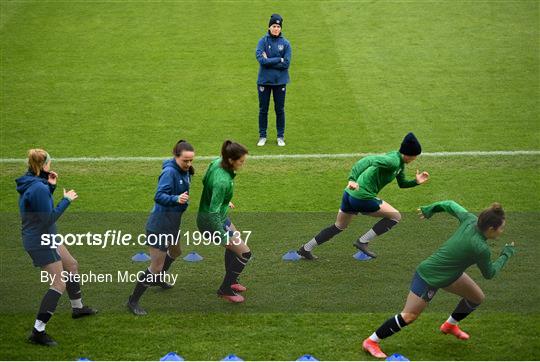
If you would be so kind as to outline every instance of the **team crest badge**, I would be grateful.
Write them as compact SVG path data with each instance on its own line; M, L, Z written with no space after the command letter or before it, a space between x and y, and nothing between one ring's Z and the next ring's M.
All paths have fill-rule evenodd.
M284 47L284 46L280 44L279 46L278 44L278 47L279 51L283 51Z
M264 92L264 89L266 89L262 86L260 86L259 89L260 92Z

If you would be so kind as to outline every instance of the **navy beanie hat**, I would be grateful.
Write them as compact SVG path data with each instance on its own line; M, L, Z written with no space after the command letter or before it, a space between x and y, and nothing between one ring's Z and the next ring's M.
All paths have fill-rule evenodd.
M421 154L421 146L415 135L411 132L409 132L404 138L401 145L399 152L405 155L410 156L416 156L420 154Z
M269 22L269 27L273 25L273 24L277 24L281 26L282 27L283 20L281 16L278 14L272 14L270 19Z

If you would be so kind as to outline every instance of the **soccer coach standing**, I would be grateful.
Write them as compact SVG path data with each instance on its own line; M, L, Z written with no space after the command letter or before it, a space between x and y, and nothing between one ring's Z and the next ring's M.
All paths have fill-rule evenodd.
M276 117L277 139L278 146L285 146L284 138L285 122L285 106L286 85L289 81L288 69L290 64L291 54L291 47L289 41L282 36L282 28L283 18L278 14L272 14L269 23L268 33L259 40L256 51L256 57L260 65L259 70L257 83L258 87L259 109L259 140L256 146L264 146L266 142L268 119L268 112L271 92L273 94Z

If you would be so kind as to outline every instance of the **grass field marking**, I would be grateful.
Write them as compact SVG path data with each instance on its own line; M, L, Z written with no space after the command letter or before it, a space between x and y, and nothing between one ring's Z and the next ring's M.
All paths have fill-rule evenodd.
M430 157L477 156L509 156L532 155L540 155L540 150L520 150L516 151L459 151L453 152L449 151L435 152L428 152L422 153L422 156ZM287 154L265 155L253 155L248 158L252 159L276 160L289 159L328 159L343 158L362 157L381 153L339 153L335 154ZM54 158L54 161L61 162L111 162L124 161L128 162L151 161L165 160L168 156L156 157L121 156L115 157L103 156L105 157L83 157L61 158ZM0 158L0 163L24 163L27 159L15 158ZM219 156L198 156L197 160L213 160Z

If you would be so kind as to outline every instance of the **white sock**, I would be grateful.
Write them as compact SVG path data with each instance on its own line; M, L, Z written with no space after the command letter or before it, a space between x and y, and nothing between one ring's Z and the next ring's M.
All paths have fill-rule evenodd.
M447 322L453 325L458 325L459 322L455 320L451 315L447 320Z
M371 340L377 343L380 343L381 340L380 339L377 335L375 331L369 338Z
M43 332L45 330L46 324L40 320L36 319L34 326L35 329L39 332Z
M367 243L374 239L377 235L373 230L374 229L371 229L363 235L357 240L362 243Z
M82 300L81 298L78 299L70 300L72 308L81 308L83 307Z
M318 245L315 239L315 237L305 244L304 245L304 249L307 251L312 251L314 247Z

